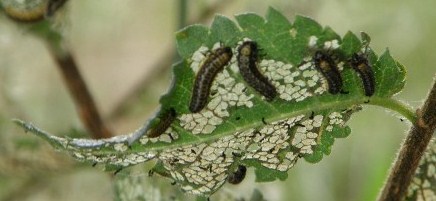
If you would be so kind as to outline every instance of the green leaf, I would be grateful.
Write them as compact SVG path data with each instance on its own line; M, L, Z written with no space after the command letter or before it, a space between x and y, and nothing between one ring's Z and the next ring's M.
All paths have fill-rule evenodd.
M16 123L49 142L56 148L64 150L79 160L101 163L114 170L145 162L154 158L158 161L154 171L161 175L172 178L184 191L203 196L207 196L217 191L226 181L228 175L239 165L244 165L255 169L256 181L263 182L287 179L287 171L293 167L301 157L312 163L320 161L324 156L331 154L335 139L347 137L352 131L346 124L353 113L361 110L361 104L367 103L380 105L394 109L399 106L399 102L392 99L392 96L400 91L404 85L405 79L404 67L392 58L388 51L379 57L368 48L368 52L361 52L368 43L369 36L365 36L365 45L350 31L342 38L329 27L324 28L315 21L307 17L297 16L292 24L276 10L270 8L265 19L253 13L236 15L237 24L226 17L219 15L215 17L210 29L200 25L189 26L176 33L177 48L182 60L173 66L173 83L169 92L160 99L161 108L157 115L136 131L128 135L99 140L56 137L28 123L17 120ZM217 75L213 82L207 105L201 112L193 114L188 109L197 72L210 50L222 45L231 47L234 53L229 65ZM236 60L238 45L245 40L255 40L262 52L258 62L259 69L276 87L279 94L273 101L269 102L246 83L239 73ZM343 80L343 90L349 93L328 94L328 87L323 81L323 75L315 68L311 60L314 50L320 49L337 54ZM368 54L370 63L373 67L376 81L376 93L371 97L365 97L362 85L362 80L348 64L349 56L354 53ZM164 133L156 138L148 138L146 132L161 122L165 112L171 108L176 109L177 118ZM407 109L397 110L404 114L410 114Z
M205 43L206 37L203 37L208 34L208 28L204 26L200 25L191 25L177 32L176 35L177 49L180 56L185 58L189 56L203 44Z
M341 46L341 48L347 56L351 56L353 53L358 52L361 47L361 43L360 41L355 34L349 31L348 31L344 37L343 38L343 43Z
M405 84L405 71L404 66L400 64L392 58L388 50L386 50L380 57L378 61L373 65L376 81L377 79L376 86L376 95L382 97L389 97L394 95L402 90Z
M210 47L212 47L217 41L229 46L234 45L238 41L239 35L239 30L235 23L226 17L221 15L217 15L214 20L211 26L210 33L208 40L206 44Z

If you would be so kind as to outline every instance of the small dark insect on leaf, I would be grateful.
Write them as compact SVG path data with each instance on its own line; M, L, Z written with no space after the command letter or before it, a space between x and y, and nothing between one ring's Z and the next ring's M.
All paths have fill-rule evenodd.
M240 45L238 49L238 54L237 58L239 70L244 80L253 88L259 93L265 97L267 101L272 101L277 95L277 91L274 85L272 85L268 78L261 74L261 73L258 69L257 63L259 59L257 42L252 41L246 41Z
M217 74L228 64L233 55L232 51L230 47L221 47L214 50L208 54L199 71L197 74L192 92L192 95L189 107L189 110L194 113L200 112L206 105L212 83Z
M339 71L336 63L332 57L328 52L320 51L316 51L314 56L313 58L315 66L316 69L321 72L321 73L325 78L327 81L329 89L329 93L334 94L336 94L342 91L343 82L342 79L341 75Z
M304 125L300 123L296 123L295 126L304 127L306 127Z
M265 119L266 118L262 117L262 122L265 126L266 125L268 124Z
M238 184L242 182L245 177L247 168L246 167L242 165L238 165L238 167L236 171L229 174L228 179L227 179L229 183L234 184Z
M225 161L227 156L226 155L223 151L221 155L221 156L223 159L223 161Z
M154 138L158 137L162 134L170 127L171 123L175 120L176 116L176 112L174 108L170 108L167 112L160 117L160 122L149 132L147 136L150 138ZM171 138L172 138L171 134L170 137Z
M369 96L368 97L373 95L375 91L375 80L374 73L370 64L365 54L362 54L354 53L349 61L352 67L357 73L362 80L363 85L365 93L365 96Z
M117 169L113 174L114 175L116 175L123 169L121 168Z
M174 142L174 136L173 138L172 134L168 134L172 142L173 140Z

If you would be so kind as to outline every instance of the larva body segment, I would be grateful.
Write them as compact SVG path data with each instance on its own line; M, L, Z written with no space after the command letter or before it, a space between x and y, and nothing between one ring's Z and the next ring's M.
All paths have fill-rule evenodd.
M365 93L365 95L369 97L373 95L375 91L375 80L374 73L370 64L366 56L365 56L361 54L354 53L351 58L350 60L350 64L352 67L358 74L362 81Z
M267 101L272 101L277 95L277 91L274 85L272 85L268 78L261 74L262 73L258 70L257 63L259 59L257 42L252 41L245 41L238 49L238 54L237 58L239 70L243 78L249 85L266 98Z
M334 94L341 92L343 83L341 76L336 63L331 57L331 56L324 52L320 51L316 51L313 60L314 60L315 68L319 71L320 71L323 76L327 81L329 89L329 93Z
M238 184L242 182L245 177L247 169L246 167L242 165L238 165L237 170L234 172L230 173L227 179L228 182L232 184Z
M192 95L189 107L189 110L194 113L199 112L206 106L211 86L217 74L222 71L224 67L228 64L231 59L233 55L232 51L230 47L221 47L214 50L208 54L206 60L202 64L198 73L197 74L192 92Z
M2 5L3 9L7 15L9 17L17 21L26 22L36 22L40 20L44 19L44 16L47 3L44 1L40 0L36 0L32 2L26 2L14 1L10 0L12 1L4 1L0 2Z
M170 108L167 112L160 117L160 122L148 133L147 137L151 138L155 138L160 136L161 135L170 127L171 123L175 120L176 116L176 112L174 108Z

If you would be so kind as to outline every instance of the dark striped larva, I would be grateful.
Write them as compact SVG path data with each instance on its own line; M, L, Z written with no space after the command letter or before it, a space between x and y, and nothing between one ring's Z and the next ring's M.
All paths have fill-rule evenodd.
M329 54L326 53L322 51L316 51L313 60L314 60L315 68L320 71L327 81L329 90L327 91L332 94L336 94L342 91L342 87L343 83L340 72L339 71L336 63Z
M231 59L233 55L232 51L230 47L221 47L214 50L208 54L206 60L202 64L197 74L192 92L192 95L189 107L190 111L194 113L200 112L206 105L210 90L212 84L217 74L228 64Z
M176 116L176 112L174 108L170 108L169 110L160 117L160 121L147 135L147 137L151 138L155 138L160 136L161 135L170 127L171 123L175 120Z
M238 184L242 182L245 177L247 169L246 167L242 165L238 165L238 167L236 171L229 174L227 181L232 184Z
M375 91L375 82L374 73L372 69L372 67L367 58L365 55L361 54L354 53L351 58L350 60L350 64L352 67L358 74L362 81L365 93L365 95L369 97L373 95Z
M0 2L2 5L3 9L7 15L9 17L17 21L26 22L36 22L40 20L44 19L44 16L46 9L47 2L45 0L25 1L9 0L7 1L5 0Z
M45 15L49 17L53 16L55 12L63 6L67 1L68 0L48 0L48 5L47 3L46 11Z
M257 63L259 59L257 43L253 41L245 41L238 49L238 54L237 59L240 73L244 79L249 85L266 98L267 101L272 101L276 97L277 93L275 86L271 84L267 77L261 74L261 73L258 69Z

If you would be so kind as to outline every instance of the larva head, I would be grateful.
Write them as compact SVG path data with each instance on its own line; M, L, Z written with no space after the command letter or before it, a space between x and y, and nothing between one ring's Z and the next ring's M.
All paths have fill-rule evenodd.
M233 55L232 50L230 47L226 46L225 47L221 47L217 49L216 50L217 53L220 54L227 54L231 57Z
M333 67L331 65L332 61L331 56L326 53L322 51L316 51L314 55L313 59L317 65L316 66L321 69L324 70L329 70Z
M252 56L256 56L257 54L257 43L253 41L246 41L239 47L238 51L240 55L247 56L247 57Z
M365 56L360 54L354 53L351 57L349 61L351 66L356 70L365 71L365 70L369 65L368 60Z
M316 51L313 58L315 61L326 60L327 56L328 57L324 52L320 51Z

